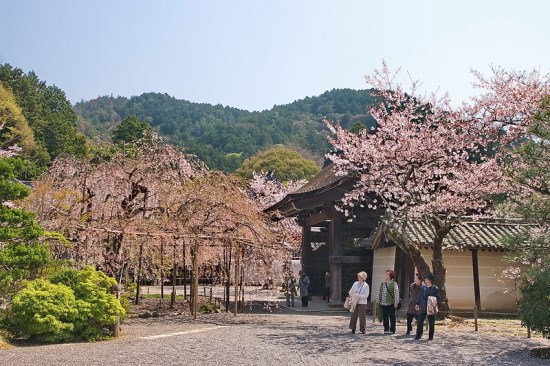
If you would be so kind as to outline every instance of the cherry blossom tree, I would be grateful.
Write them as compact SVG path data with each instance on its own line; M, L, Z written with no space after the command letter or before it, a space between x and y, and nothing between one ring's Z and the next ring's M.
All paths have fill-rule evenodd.
M177 149L158 140L126 150L129 154L117 154L109 159L88 161L69 157L57 158L48 173L36 186L32 195L27 201L27 206L35 212L42 223L48 227L63 231L74 243L74 249L68 253L77 263L98 265L106 272L118 278L133 274L135 282L144 277L161 280L178 266L185 268L192 262L197 265L193 272L193 276L208 275L227 284L236 281L237 275L230 271L232 259L241 261L242 277L252 280L276 270L277 258L281 258L281 242L274 240L272 231L268 227L269 219L248 193L248 186L235 177L207 170L203 164L189 159Z
M307 183L307 180L290 181L282 183L265 172L259 173L253 172L253 178L250 183L250 194L262 211L278 202L288 194L293 193ZM286 244L291 249L298 249L299 247L302 233L301 228L296 222L294 218L286 218L280 217L275 211L271 227L272 231L278 234L279 240Z
M366 205L371 208L382 207L386 210L384 224L393 241L408 253L421 273L434 272L442 294L441 311L448 311L445 286L446 271L443 259L444 239L455 226L459 225L465 216L489 216L495 195L512 193L515 188L510 178L504 174L500 163L505 156L508 144L524 135L531 117L536 111L542 97L548 93L548 78L543 78L537 73L508 72L494 68L492 77L488 79L477 73L475 86L483 88L485 92L459 108L453 108L448 95L422 95L418 93L419 82L413 81L409 91L394 81L395 77L384 62L382 69L365 78L374 88L374 94L379 103L369 110L377 123L376 129L352 133L337 125L326 122L334 136L329 139L337 152L328 156L335 164L338 174L356 177L354 188L344 196L339 209L352 216L354 207ZM411 220L422 220L430 230L432 239L431 267L422 255L418 243L410 241Z
M34 191L27 201L28 207L37 214L38 219L48 228L62 231L74 244L74 248L69 254L78 263L98 265L109 274L120 278L125 271L136 273L138 264L135 247L142 247L143 242L137 241L135 233L149 233L153 236L163 233L156 223L163 212L162 202L163 198L169 196L172 190L206 171L203 165L189 160L177 149L158 140L141 145L133 157L120 153L108 160L90 161L69 157L61 157L54 161L48 173L37 183ZM159 240L153 240L151 244L157 245Z

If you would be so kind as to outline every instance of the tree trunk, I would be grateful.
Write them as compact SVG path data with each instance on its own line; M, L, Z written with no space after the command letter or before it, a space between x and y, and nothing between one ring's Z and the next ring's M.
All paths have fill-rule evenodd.
M434 244L432 259L432 263L433 273L435 277L435 285L437 285L440 291L441 297L438 305L439 309L438 318L443 320L449 313L450 308L449 308L445 285L446 279L446 268L443 261L442 250L442 245L440 244L436 245L435 241Z
M443 259L443 240L454 227L453 223L447 222L442 222L438 217L432 217L427 222L432 226L434 235L432 252L431 271L430 267L422 255L419 247L413 244L409 243L406 230L407 220L404 220L398 231L389 226L388 231L392 240L410 256L419 273L425 276L432 272L436 278L435 283L440 290L441 296L438 306L439 308L438 319L442 319L449 314L449 308L445 285L446 279L446 269Z
M398 229L394 228L392 223L387 223L387 231L392 240L404 251L410 256L415 266L420 274L425 275L431 272L430 267L422 255L420 249L415 245L410 243L407 232L408 219L404 218L398 225Z
M405 250L410 256L412 260L414 265L417 269L420 274L424 276L431 272L430 267L422 255L420 250L419 248L415 246L409 245Z
M438 319L443 319L449 314L450 308L448 302L445 285L446 281L446 268L443 259L443 241L452 228L453 226L449 223L442 223L439 219L435 218L431 220L434 230L434 237L432 253L432 267L435 278L435 285L439 288L441 296L438 304L439 312L437 316Z

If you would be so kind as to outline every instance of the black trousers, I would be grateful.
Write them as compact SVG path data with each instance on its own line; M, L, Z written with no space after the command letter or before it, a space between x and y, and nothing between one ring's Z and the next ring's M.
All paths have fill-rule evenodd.
M416 336L421 337L423 333L424 320L428 317L429 333L429 338L433 338L435 327L435 315L427 315L427 313L419 313L418 315L417 328Z
M383 317L384 332L389 331L393 333L395 333L396 329L396 320L395 309L394 305L381 305L382 309Z
M408 333L412 332L412 321L413 319L417 319L418 321L418 317L417 314L415 314L407 312L407 333Z
M303 296L302 298L301 296L302 307L308 307L308 304L309 296Z

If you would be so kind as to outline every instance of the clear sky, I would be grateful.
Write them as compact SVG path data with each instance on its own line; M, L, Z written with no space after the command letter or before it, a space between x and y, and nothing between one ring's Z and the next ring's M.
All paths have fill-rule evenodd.
M516 69L538 69L546 74L550 69L550 1L546 0L415 0L363 0L359 1L289 0L179 1L157 0L0 0L0 62L9 63L26 71L35 70L39 77L62 88L72 102L94 98L100 95L130 96L152 91L167 93L181 99L227 105L252 110L263 110L335 88L367 88L363 78L385 59L392 68L402 67L404 80L408 72L416 79L422 80L425 89L448 91L456 102L472 95L470 68L486 72L491 64Z

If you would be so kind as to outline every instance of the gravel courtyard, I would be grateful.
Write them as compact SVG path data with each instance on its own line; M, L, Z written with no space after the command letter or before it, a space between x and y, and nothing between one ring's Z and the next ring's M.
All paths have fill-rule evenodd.
M0 351L0 365L58 366L79 365L312 365L412 365L425 364L458 365L549 365L549 361L530 357L527 352L529 348L544 345L549 346L548 341L445 328L436 329L436 339L430 342L426 340L416 341L410 336L403 336L404 328L399 326L396 335L384 335L380 324L367 323L367 335L351 335L347 329L349 316L345 314L239 314L236 318L229 314L202 315L197 322L181 317L131 320L123 326L123 335L118 339L104 342L35 346L22 346Z

